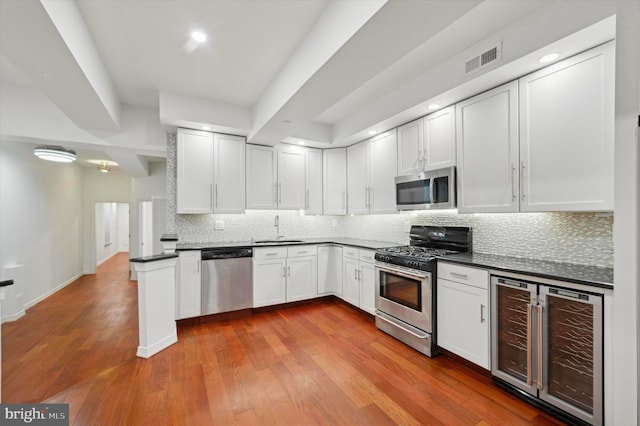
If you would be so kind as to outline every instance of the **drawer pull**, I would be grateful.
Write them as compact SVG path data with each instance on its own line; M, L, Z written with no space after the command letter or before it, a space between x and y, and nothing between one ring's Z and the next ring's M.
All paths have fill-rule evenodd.
M469 277L467 276L469 275L455 272L450 272L450 276L451 275L455 277L467 279Z

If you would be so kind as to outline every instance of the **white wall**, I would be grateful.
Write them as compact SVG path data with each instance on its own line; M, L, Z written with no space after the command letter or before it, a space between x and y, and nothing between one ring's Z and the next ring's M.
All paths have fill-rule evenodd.
M117 203L118 215L118 252L129 252L129 203Z
M4 268L17 264L23 264L23 302L28 308L63 286L71 282L82 274L82 185L83 175L81 167L76 164L63 164L44 161L36 158L32 151L35 145L0 140L0 236L0 266Z
M96 244L96 265L99 266L118 252L119 242L118 203L95 203L95 222ZM108 236L107 234L108 227Z
M102 173L95 168L83 168L82 173L83 184L82 189L83 246L84 250L83 267L84 274L91 274L95 273L98 258L96 250L97 244L96 239L95 204L100 202L123 203L129 203L131 196L132 178L121 170L115 169L108 173Z

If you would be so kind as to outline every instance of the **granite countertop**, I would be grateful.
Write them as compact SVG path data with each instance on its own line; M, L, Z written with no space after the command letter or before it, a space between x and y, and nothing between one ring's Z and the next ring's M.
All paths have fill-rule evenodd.
M472 266L483 267L494 270L525 274L533 276L570 282L608 289L613 289L613 268L608 268L531 259L478 253L461 253L444 256L440 260Z
M379 248L389 247L403 245L398 243L370 240L366 240L347 238L306 238L293 241L288 241L285 237L284 242L278 243L273 242L265 243L258 243L254 241L224 242L181 243L177 244L176 250L197 250L215 248L248 247L264 247L279 246L298 245L321 244L335 244L344 245L367 249L375 250Z
M139 263L144 263L174 258L178 257L178 253L162 253L164 254L159 254L148 256L136 258L133 258L129 260L130 262Z

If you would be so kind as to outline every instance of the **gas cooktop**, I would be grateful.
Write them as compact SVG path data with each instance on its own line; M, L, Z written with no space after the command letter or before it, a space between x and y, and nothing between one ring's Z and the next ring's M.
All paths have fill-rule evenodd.
M435 268L434 259L449 254L471 251L472 243L471 229L466 227L411 226L410 245L378 249L375 255L376 260L385 263L425 271L433 271Z

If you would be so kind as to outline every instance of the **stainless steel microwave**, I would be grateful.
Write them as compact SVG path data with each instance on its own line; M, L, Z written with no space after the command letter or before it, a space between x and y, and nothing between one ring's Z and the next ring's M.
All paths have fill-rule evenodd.
M395 178L396 196L396 206L398 211L407 210L440 209L451 209L456 207L456 179L455 166L436 170L423 172L415 175L400 176Z

